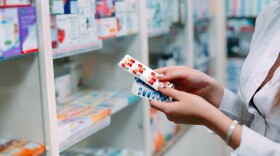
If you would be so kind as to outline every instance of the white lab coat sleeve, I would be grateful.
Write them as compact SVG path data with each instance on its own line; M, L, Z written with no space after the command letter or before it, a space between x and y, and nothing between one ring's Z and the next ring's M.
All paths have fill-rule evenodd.
M241 139L241 143L239 147L230 155L233 156L279 156L280 154L280 144L274 142L259 134L245 126L243 126Z
M222 112L230 118L234 120L237 120L240 124L250 126L252 122L253 118L253 116L252 114L248 112L248 108L247 107L243 102L239 94L235 94L227 89L228 88L224 88L224 93L222 101L219 108Z

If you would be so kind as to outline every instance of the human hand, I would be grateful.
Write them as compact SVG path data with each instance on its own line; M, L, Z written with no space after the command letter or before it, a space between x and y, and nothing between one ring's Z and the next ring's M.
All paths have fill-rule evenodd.
M162 68L155 70L156 72L160 74L159 80L162 81L168 81L172 82L177 90L182 91L200 96L201 97L218 108L220 104L224 93L224 89L222 85L220 84L214 79L207 75L197 70L184 66L174 66L172 67L168 67Z
M158 110L166 114L168 120L172 121L178 124L183 124L202 125L206 125L207 120L206 119L208 118L205 112L209 112L211 110L217 110L217 109L202 98L196 95L191 94L181 91L167 87L161 87L163 86L159 87L159 91L165 95L169 96L176 100L176 101L171 103L167 103L156 101L150 101L150 103L153 108Z
M223 139L225 139L229 128L233 121L220 111L212 105L202 98L196 95L188 93L167 87L160 86L158 89L162 93L175 99L177 101L171 103L155 101L150 101L151 106L155 109L160 111L166 114L167 118L175 123L180 124L203 125L214 131L217 134ZM230 144L232 148L236 149L240 145L242 132L242 126L237 125L236 129L232 135Z

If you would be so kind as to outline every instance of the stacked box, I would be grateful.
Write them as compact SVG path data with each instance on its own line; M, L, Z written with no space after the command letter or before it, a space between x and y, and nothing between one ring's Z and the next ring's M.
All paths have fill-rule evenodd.
M0 0L0 7L18 7L29 6L31 5L31 1L29 0Z
M64 5L63 0L49 0L50 4L50 10L51 14L55 15L60 14L64 14Z
M7 58L20 55L22 54L26 54L39 51L38 50L37 37L37 30L36 21L35 8L33 7L21 7L23 8L18 8L0 9L0 33L2 36L0 39L0 58Z
M100 39L104 39L114 37L117 35L117 23L115 11L115 0L96 0L96 14L95 14L97 21L98 35Z
M27 54L31 53L36 52L38 51L37 34L36 16L35 9L34 7L25 7L21 8L18 8L18 14L20 34L21 46L21 54Z

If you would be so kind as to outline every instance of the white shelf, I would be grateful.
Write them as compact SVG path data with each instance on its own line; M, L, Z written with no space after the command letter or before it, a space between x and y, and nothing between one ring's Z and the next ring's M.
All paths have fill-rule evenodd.
M150 111L150 106L147 100L141 100L137 97L130 97L127 93L128 102L124 99L120 99L118 104L112 104L112 115L94 124L90 123L78 132L65 140L61 141L58 137L59 132L57 117L57 110L54 81L57 73L62 74L69 71L56 71L68 64L75 62L84 63L90 68L84 69L89 72L83 75L85 79L92 74L97 77L101 75L99 78L94 79L93 85L101 89L105 88L113 89L124 88L128 86L130 79L121 74L115 65L122 54L127 51L132 55L138 58L144 64L149 65L149 38L159 37L167 37L165 35L170 33L169 27L160 29L148 30L148 15L147 4L148 0L137 1L139 6L137 10L139 18L139 32L130 34L134 36L127 39L121 39L111 42L104 42L104 48L101 53L86 56L91 58L79 62L81 57L53 63L55 59L62 58L98 50L103 47L102 41L88 41L66 47L56 49L52 49L51 29L49 1L34 0L34 5L36 9L38 28L38 36L39 53L34 55L34 57L26 57L12 61L5 61L1 62L1 68L2 73L8 73L0 75L2 93L0 100L5 108L0 106L0 118L6 121L0 120L0 124L6 131L0 130L0 134L17 131L14 127L21 125L20 137L44 143L50 149L46 151L46 156L57 156L61 152L65 150L95 133L102 130L106 135L100 138L100 142L133 149L136 148L143 151L145 156L151 156L152 146L151 138ZM212 26L215 30L211 32L210 36L214 34L218 37L213 39L212 47L222 59L217 59L216 68L214 69L219 69L216 76L222 83L224 70L224 41L225 34L224 3L217 3L217 9L222 13L217 13L213 18L215 23L212 23L212 15L210 19ZM184 46L184 50L188 66L192 67L195 59L193 52L194 26L193 14L192 10L194 1L185 0L187 4L187 22L182 32L178 36L179 40L178 45ZM164 153L176 143L180 137L180 133L173 138L159 154ZM137 142L130 142L131 138L136 138ZM103 129L110 124L110 128ZM31 88L31 92L25 92ZM115 122L110 123L111 119ZM141 101L141 104L135 104ZM122 104L122 100L126 103ZM90 85L85 87L90 88ZM89 69L93 67L96 69Z
M112 109L112 115L116 114L127 107L128 107L135 104L140 101L140 97L135 96L131 95L133 96L128 97L128 103L119 104L114 106Z
M89 42L86 43L76 44L69 46L61 48L53 49L53 59L57 59L74 55L76 55L93 51L97 50L102 48L102 41L100 40L97 40Z
M160 29L157 29L149 30L148 34L149 38L157 37L160 36L168 34L170 32L169 28L164 28Z
M103 119L101 120L91 126L70 137L59 144L60 149L60 153L61 152L65 150L79 142L87 138L97 132L101 130L110 125L111 118L110 116Z
M127 102L122 103L124 104L119 103L115 105L112 107L112 111L110 116L106 117L106 118L101 120L82 130L69 137L63 141L59 144L60 148L60 152L61 152L72 146L77 143L85 139L95 133L110 125L110 123L111 115L112 115L116 114L122 110L132 105L137 103L140 99L139 97L135 96L130 96L127 98ZM114 96L110 97L113 98L114 98ZM106 99L109 100L110 100L110 98ZM106 101L105 99L104 101Z

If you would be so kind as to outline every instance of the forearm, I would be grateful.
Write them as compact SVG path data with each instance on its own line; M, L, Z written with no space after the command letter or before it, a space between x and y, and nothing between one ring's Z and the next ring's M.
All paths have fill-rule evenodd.
M224 140L226 139L226 136L230 127L233 122L233 121L221 112L215 108L212 108L210 112L209 110L209 113L205 114L205 122L206 120L205 126L212 130L217 134ZM234 149L238 148L240 144L241 140L242 130L242 126L238 125L237 125L230 139L230 146Z

